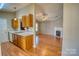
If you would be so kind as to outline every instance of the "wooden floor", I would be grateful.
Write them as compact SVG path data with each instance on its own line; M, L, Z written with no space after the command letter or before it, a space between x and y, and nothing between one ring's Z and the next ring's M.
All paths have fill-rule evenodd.
M5 56L60 56L61 55L61 51L62 39L56 39L55 37L47 35L39 35L40 41L39 40L39 44L36 48L32 48L28 51L26 51L28 50L24 51L16 46L9 42L2 43L1 46L2 55Z

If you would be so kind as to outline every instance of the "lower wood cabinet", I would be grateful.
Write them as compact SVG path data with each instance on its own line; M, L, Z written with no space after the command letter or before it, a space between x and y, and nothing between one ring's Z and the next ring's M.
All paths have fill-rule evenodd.
M30 48L32 48L33 44L33 35L25 37L27 38L26 41L26 47L29 51Z
M33 35L26 36L22 36L13 34L13 43L20 48L24 50L28 50L32 48L33 46Z
M17 35L16 34L12 34L13 42L13 44L17 45Z

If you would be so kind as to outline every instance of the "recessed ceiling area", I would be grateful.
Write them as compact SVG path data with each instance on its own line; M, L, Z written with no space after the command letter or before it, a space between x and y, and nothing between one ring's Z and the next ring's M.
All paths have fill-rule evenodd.
M36 10L36 15L39 15L41 13L46 14L48 18L47 21L51 20L55 20L63 17L63 4L61 3L39 3L35 5L37 6L36 7L35 10L36 8L35 12ZM39 21L40 18L38 17L35 18Z
M2 3L0 3L1 10L0 8L0 11L11 12L15 12L20 9L30 4L28 3L4 3L4 4L1 8L1 5Z

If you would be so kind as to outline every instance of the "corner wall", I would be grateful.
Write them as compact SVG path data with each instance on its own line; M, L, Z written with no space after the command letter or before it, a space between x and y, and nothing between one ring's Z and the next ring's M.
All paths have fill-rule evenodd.
M54 28L57 27L62 27L63 29L63 18L58 19L56 20L57 19L54 20L42 22L40 23L40 27L39 31L43 34L54 35Z
M63 9L64 7L63 12L63 16L64 22L63 20L63 25L64 29L63 27L64 35L63 42L62 46L63 44L62 49L62 55L64 56L68 56L66 55L70 56L74 55L72 56L79 56L79 45L78 47L79 43L79 4L64 4L64 5Z

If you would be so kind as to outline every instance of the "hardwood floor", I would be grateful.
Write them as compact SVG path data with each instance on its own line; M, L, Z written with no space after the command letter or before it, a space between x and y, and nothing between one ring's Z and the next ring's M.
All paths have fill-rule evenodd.
M56 39L55 37L48 35L39 35L40 40L39 38L39 44L36 48L32 48L28 51L26 51L28 50L24 51L16 46L9 42L2 43L1 45L2 55L5 56L61 56L61 49L62 43L62 39Z

